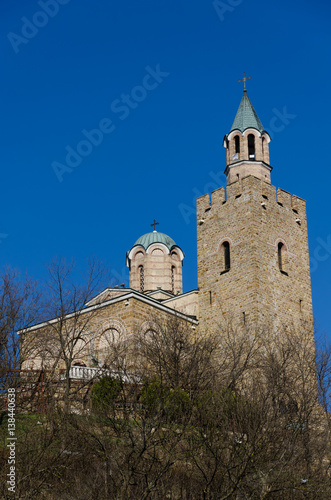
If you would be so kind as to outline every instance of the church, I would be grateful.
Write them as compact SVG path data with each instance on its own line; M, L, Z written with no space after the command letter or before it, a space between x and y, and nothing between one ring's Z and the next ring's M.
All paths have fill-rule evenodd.
M223 141L226 155L225 170L227 185L197 199L198 289L183 292L182 275L184 252L170 236L158 231L155 219L152 231L139 237L127 252L126 261L130 275L129 287L107 288L87 303L79 315L94 315L86 331L81 331L76 341L69 375L71 379L92 378L98 368L106 365L108 351L114 343L127 341L136 329L147 332L157 327L157 323L175 318L200 336L217 330L222 321L231 321L239 328L254 324L267 325L275 334L282 328L305 323L314 337L306 211L305 200L272 185L269 152L270 136L263 126L248 96L244 77L244 92L232 125ZM22 361L22 370L41 370L47 367L55 353L50 349L41 348L39 342ZM45 333L57 323L58 317L29 328L25 333L23 345ZM72 314L64 320L70 322Z

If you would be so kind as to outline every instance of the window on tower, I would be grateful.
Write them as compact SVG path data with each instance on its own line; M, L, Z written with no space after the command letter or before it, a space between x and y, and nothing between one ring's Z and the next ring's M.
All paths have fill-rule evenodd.
M279 243L278 246L278 265L281 272L283 269L283 247L284 247L283 243Z
M230 245L228 241L224 241L221 247L221 251L223 263L223 269L221 272L221 274L226 272L230 270L231 263L230 258Z
M240 139L238 135L236 135L235 138L235 153L238 153L239 155L240 151Z
M224 255L225 269L228 270L230 269L230 247L229 242L224 242Z
M248 146L249 160L255 160L255 137L253 134L249 134L248 137Z
M279 241L278 246L278 265L279 269L282 274L288 275L287 269L288 265L287 250L285 244Z
M234 138L234 147L235 145L234 153L232 155L232 160L237 160L239 159L240 147L240 138L237 134Z

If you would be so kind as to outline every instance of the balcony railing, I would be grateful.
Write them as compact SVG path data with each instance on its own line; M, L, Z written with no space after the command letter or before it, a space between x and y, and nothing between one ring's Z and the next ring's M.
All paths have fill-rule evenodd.
M125 383L131 383L129 384L139 383L139 378L135 374L124 372L116 371L97 367L93 367L71 366L69 373L69 378L75 380L79 380L86 381L94 379L98 379L102 377L109 377L121 379ZM60 376L60 380L65 380L66 376L65 373Z

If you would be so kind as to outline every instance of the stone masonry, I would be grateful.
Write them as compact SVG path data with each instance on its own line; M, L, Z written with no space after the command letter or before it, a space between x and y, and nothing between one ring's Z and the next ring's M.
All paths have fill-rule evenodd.
M208 193L197 200L198 283L199 289L200 331L214 330L226 316L237 324L248 322L272 323L276 329L286 325L297 324L303 320L313 324L309 258L305 201L281 189L276 192L276 188L263 180L250 175L227 186L226 193L224 187L212 192L211 200ZM229 241L231 265L229 270L224 269L224 257L221 246L224 241ZM278 243L283 243L283 265L281 271L278 260Z

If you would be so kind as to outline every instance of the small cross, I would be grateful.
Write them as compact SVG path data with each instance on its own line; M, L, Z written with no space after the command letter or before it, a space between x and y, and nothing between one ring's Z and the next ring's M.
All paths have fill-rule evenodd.
M244 92L247 91L246 88L246 81L251 79L252 78L251 76L247 77L246 78L246 74L244 71L243 76L244 74L243 79L237 81L240 82L238 83L243 82L244 84Z
M156 231L156 225L160 224L157 222L156 222L155 218L153 222L151 225L152 226L154 226L154 231Z

